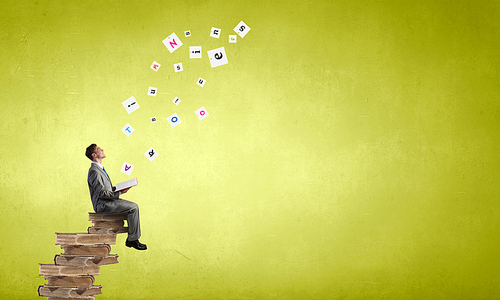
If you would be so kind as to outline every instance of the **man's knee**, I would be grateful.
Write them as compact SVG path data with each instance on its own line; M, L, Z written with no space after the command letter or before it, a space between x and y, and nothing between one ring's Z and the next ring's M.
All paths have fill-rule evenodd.
M133 202L132 201L130 207L131 207L130 211L132 212L136 212L137 211L138 213L139 209L138 204L137 204Z

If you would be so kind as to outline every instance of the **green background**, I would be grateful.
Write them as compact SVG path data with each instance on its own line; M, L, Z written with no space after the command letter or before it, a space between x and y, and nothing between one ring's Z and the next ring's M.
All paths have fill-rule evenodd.
M90 162L84 155L85 147L96 142L108 156L103 162L114 184L137 176L140 184L122 197L140 204L142 241L149 246L144 252L124 247L126 235L119 235L111 253L119 254L119 264L103 266L95 284L103 285L101 299L500 299L499 227L499 67L500 1L163 1L19 1L3 1L0 10L1 172L0 299L39 299L36 289L47 281L38 275L38 263L51 263L62 250L55 243L55 232L85 232L90 225L87 213L92 210L86 179ZM225 46L229 64L211 69L206 51ZM252 30L235 44L228 43L228 36L242 19ZM174 31L185 45L170 54L161 41ZM120 103L133 95L142 107L129 115ZM189 59L189 46L202 46L203 59ZM172 129L165 118L177 112L183 123ZM204 105L210 115L200 122L193 112ZM124 161L135 166L131 177L119 172ZM152 163L143 155L150 146L160 154ZM129 122L137 130L128 138L120 130ZM222 29L219 40L208 36L212 26ZM147 96L148 86L158 87L158 97ZM185 71L175 73L172 64L182 62ZM208 80L203 88L195 85L198 76ZM149 68L154 60L162 65L157 73ZM171 102L177 95L183 101L177 106ZM184 30L192 31L192 37L184 38ZM155 116L160 120L152 125L149 118Z

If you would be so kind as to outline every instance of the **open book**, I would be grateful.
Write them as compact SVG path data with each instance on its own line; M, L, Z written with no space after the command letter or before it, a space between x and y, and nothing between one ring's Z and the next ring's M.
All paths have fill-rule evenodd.
M116 184L116 187L115 192L118 192L127 188L138 185L138 183L137 178L134 178L129 180Z

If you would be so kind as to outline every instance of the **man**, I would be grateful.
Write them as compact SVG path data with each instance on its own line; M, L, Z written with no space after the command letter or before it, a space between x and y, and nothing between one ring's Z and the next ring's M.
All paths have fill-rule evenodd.
M139 209L137 204L133 202L119 198L120 195L126 193L130 188L117 192L115 191L116 187L112 185L110 178L102 165L102 161L106 156L103 149L92 143L86 150L86 155L92 162L91 166L88 173L88 185L93 206L95 213L127 213L128 235L126 242L126 247L132 247L138 250L146 250L147 246L139 242L141 234L140 228Z

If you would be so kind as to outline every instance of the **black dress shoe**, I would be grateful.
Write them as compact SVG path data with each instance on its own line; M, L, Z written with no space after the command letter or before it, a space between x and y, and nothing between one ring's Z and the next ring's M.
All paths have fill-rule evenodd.
M126 244L124 244L128 247L132 247L138 250L146 250L147 248L147 246L146 245L139 242L139 240L132 241L126 240Z

